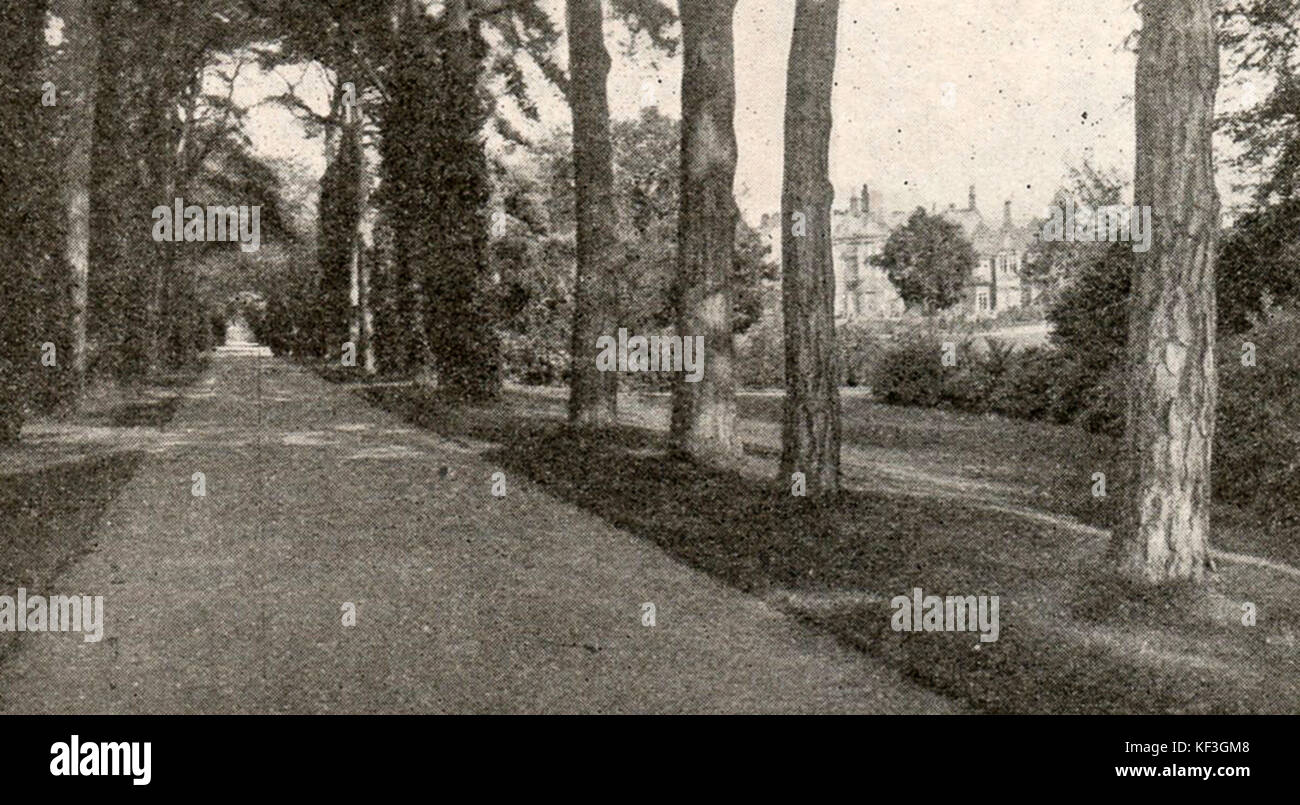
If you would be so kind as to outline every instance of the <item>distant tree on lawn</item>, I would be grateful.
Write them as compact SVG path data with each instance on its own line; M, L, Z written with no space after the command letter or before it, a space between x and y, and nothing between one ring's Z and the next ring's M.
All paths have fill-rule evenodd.
M873 262L883 268L907 306L921 306L927 313L950 308L960 300L962 289L972 273L976 258L973 248L958 225L927 212L918 206L905 224L891 234L881 254Z

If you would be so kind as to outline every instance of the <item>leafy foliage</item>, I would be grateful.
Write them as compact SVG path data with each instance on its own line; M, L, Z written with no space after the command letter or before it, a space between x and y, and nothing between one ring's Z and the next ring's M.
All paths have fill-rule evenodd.
M1300 314L1273 310L1245 333L1221 341L1218 362L1220 377L1219 413L1214 445L1213 488L1217 498L1254 508L1274 525L1293 526L1300 523L1300 404L1295 378L1300 377ZM1244 359L1246 344L1254 350L1254 366Z
M1216 274L1216 282L1219 326L1233 332L1241 332L1250 327L1252 319L1258 316L1271 304L1293 304L1300 299L1300 275L1296 272L1300 262L1300 198L1293 198L1248 212L1240 218L1222 239Z
M1266 178L1256 189L1256 199L1262 205L1296 196L1300 171L1300 74L1295 57L1300 45L1300 0L1222 0L1219 10L1219 29L1229 73L1237 76L1242 87L1265 81L1272 83L1266 96L1226 117L1224 129L1242 147L1236 161L1239 167L1266 171Z
M1028 250L1022 271L1023 277L1043 284L1049 304L1055 301L1058 294L1106 253L1109 246L1108 242L1069 240L1043 240L1037 237ZM1086 159L1079 165L1071 168L1067 182L1055 195L1052 205L1063 209L1067 205L1082 205L1091 209L1120 204L1126 184L1117 170L1098 167Z
M6 212L0 222L0 238L9 252L4 270L0 272L0 298L6 299L6 311L0 318L0 443L16 439L29 403L39 355L40 308L30 303L37 298L40 280L49 269L63 265L54 257L59 229L43 200L42 169L49 170L48 158L44 156L39 83L35 79L40 60L40 36L45 4L26 0L5 0L0 6L0 200Z
M891 234L881 254L874 259L875 264L882 267L906 304L921 306L928 310L943 310L951 307L961 299L961 292L975 265L975 253L959 226L918 207L905 224Z
M572 298L574 212L572 165L566 136L556 136L531 145L524 168L500 169L493 176L499 205L506 214L504 230L493 239L493 266L503 285L520 293L522 312L506 317L498 326L505 346L505 366L508 377L521 381L525 375L543 382L559 382L567 361ZM647 108L637 120L614 120L611 131L614 148L615 197L618 208L618 251L620 255L619 323L630 331L644 334L669 332L674 325L672 285L676 270L680 146L678 121ZM736 289L732 327L739 335L754 326L763 311L763 282L777 276L760 234L741 220L736 229ZM775 346L779 357L779 332Z

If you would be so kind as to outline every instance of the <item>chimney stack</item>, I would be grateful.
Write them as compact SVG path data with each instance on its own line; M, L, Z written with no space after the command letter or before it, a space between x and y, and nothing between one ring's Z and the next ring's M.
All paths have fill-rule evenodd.
M850 199L850 214L854 216L858 216L860 212L860 200L856 195L852 195Z
M867 184L862 185L861 195L862 211L864 215L869 215L871 210L869 188Z
M1012 220L1011 212L1012 208L1012 202L1008 199L1004 204L1004 224L1010 227Z
M972 211L976 210L976 189L974 184L969 186L968 199L968 209Z

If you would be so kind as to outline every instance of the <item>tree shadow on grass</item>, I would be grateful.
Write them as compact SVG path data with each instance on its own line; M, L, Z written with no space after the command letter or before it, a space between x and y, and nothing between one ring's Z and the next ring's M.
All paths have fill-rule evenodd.
M182 401L180 395L143 401L136 401L118 404L108 409L84 414L79 418L88 424L115 427L141 427L162 428L171 420Z
M106 508L133 474L144 454L133 450L62 463L31 472L0 474L0 594L14 595L19 586L35 594L53 593L52 583L67 567L94 548L96 528ZM11 651L13 635L2 635L11 639L0 641L0 661ZM61 591L67 593L92 593L88 591Z
M742 590L756 594L898 668L909 678L989 712L1111 713L1295 711L1296 690L1278 686L1266 671L1248 673L1196 650L1208 642L1254 640L1198 626L1183 634L1176 626L1117 616L1080 617L1076 601L1091 595L1099 572L1085 560L1069 556L1060 533L1010 515L905 495L851 492L826 505L792 497L784 484L668 457L662 435L632 428L580 431L516 414L503 407L456 407L419 388L366 389L365 397L411 422L444 434L494 443L484 458L543 487L550 495L583 509ZM915 586L932 595L999 595L1000 633L996 642L983 642L972 632L897 632L891 627L893 596L909 596Z
M15 471L0 462L0 594L13 595L20 586L37 595L54 592L51 585L64 570L96 546L95 532L107 508L134 473L146 454L139 450L116 450L68 460L59 459L28 471ZM147 387L113 386L107 395L86 401L84 408L68 414L68 421L78 425L120 428L141 427L162 428L171 420L183 399L177 392L193 383L207 363L199 362L185 369L151 378ZM16 634L0 634L0 662L12 651ZM22 452L22 444L9 448ZM82 594L90 591L62 591Z

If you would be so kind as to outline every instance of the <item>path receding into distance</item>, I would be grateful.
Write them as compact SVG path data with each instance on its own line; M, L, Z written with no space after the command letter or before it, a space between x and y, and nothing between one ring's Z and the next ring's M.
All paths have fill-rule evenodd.
M95 549L35 594L104 595L104 638L89 644L77 633L27 633L0 669L0 711L21 713L622 712L958 712L963 707L904 679L896 672L766 604L672 559L655 547L508 474L504 498L491 496L493 467L471 449L407 425L297 366L247 349L219 352L129 483L105 514ZM645 601L657 607L654 627L641 625ZM342 625L344 602L356 604L356 625ZM203 472L206 497L192 495L195 472Z

